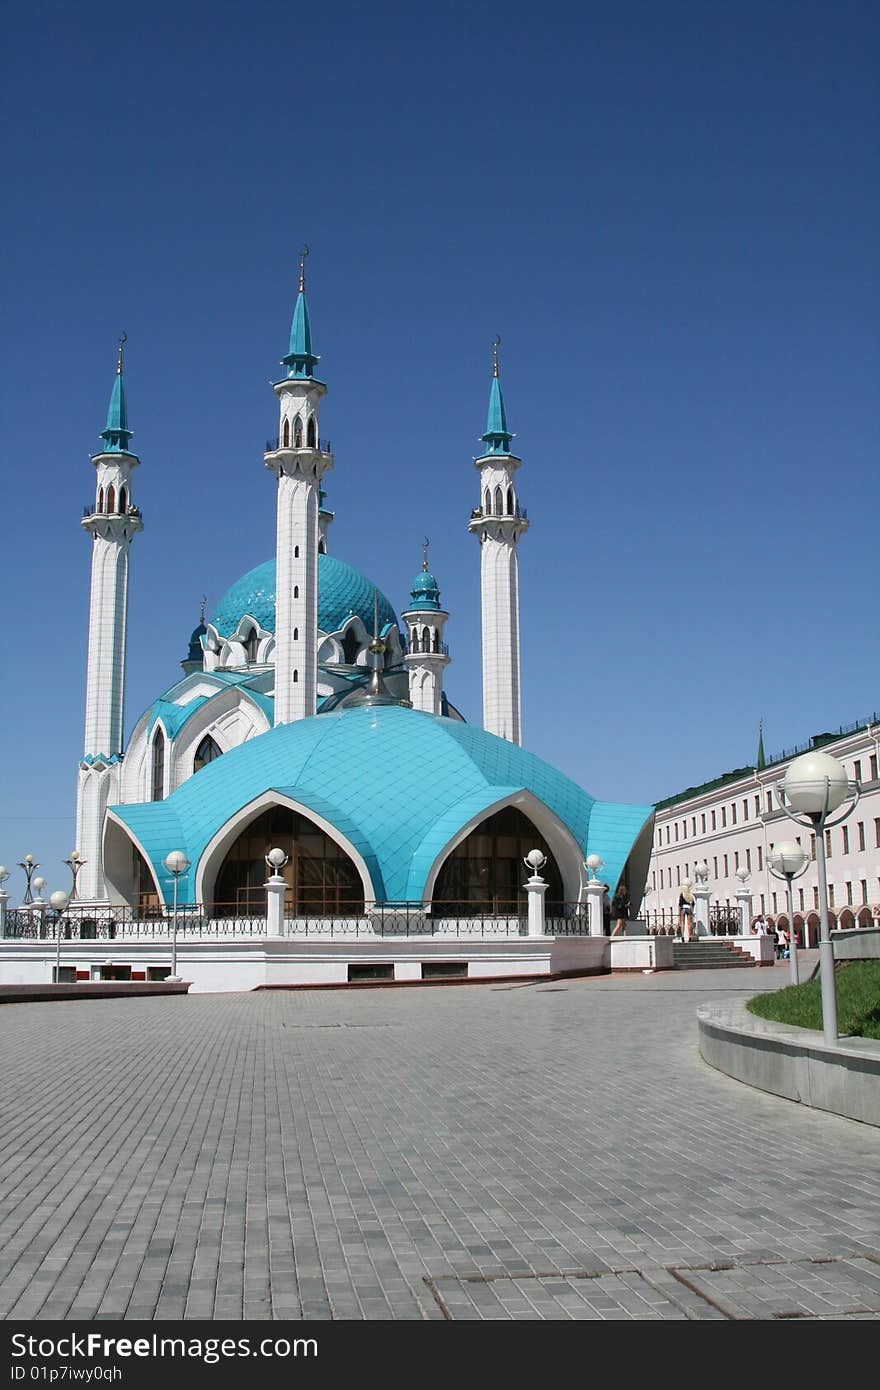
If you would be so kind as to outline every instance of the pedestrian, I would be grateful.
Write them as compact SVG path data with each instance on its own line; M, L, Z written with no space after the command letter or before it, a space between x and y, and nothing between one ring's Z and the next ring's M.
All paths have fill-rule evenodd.
M630 903L629 894L625 882L621 879L614 896L611 911L612 917L616 919L616 924L611 934L613 936L625 934L630 912Z
M690 881L685 881L679 899L679 933L684 941L691 941L694 916L695 900Z

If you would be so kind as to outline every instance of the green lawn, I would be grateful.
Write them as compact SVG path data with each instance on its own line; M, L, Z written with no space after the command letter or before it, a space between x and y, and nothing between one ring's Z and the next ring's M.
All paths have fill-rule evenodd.
M839 964L835 971L839 1033L880 1039L880 960L871 960ZM748 1001L747 1008L760 1017L796 1026L820 1030L822 1025L820 982L818 976L808 983L757 996Z

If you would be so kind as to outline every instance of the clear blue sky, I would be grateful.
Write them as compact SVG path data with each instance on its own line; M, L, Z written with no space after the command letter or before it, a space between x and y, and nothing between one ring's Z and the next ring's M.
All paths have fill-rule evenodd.
M472 462L485 418L493 335L501 333L504 388L532 527L520 551L525 743L602 797L649 802L752 759L762 715L768 752L878 708L878 73L880 13L874 1L718 3L382 3L77 5L37 2L8 12L6 32L6 335L4 361L2 862L38 855L52 888L65 883L82 731L90 543L79 527L112 381L116 336L128 331L127 384L145 529L132 550L127 726L176 676L204 592L210 608L236 576L274 552L274 493L261 453L278 420L270 385L287 344L299 246L308 241L312 332L329 392L321 423L334 445L331 550L370 574L401 611L427 535L450 618L448 690L470 720L480 721L478 548L465 526L478 492Z

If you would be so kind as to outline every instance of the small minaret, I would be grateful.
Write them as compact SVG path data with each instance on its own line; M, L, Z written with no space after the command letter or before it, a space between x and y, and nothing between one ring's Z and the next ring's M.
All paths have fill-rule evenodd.
M275 724L285 724L316 713L317 671L318 556L321 537L319 522L321 478L334 464L329 444L319 439L319 408L327 387L312 376L319 357L312 353L309 316L305 295L305 248L301 256L299 290L293 316L289 352L282 362L288 369L286 378L273 386L280 405L279 438L265 453L265 464L278 478L276 554Z
M439 604L440 592L435 578L428 568L428 539L424 543L422 572L415 579L411 590L412 602L401 616L407 630L407 648L405 660L409 675L409 697L413 708L437 715L442 714L443 672L450 660L443 636L448 615Z
M101 862L101 832L107 800L115 781L123 751L129 549L134 536L144 528L139 510L132 502L132 475L140 460L127 448L133 431L128 428L123 372L124 333L119 342L116 372L101 451L91 457L96 471L95 505L83 517L82 526L92 537L92 554L84 746L78 781L77 810L77 849L86 862L78 890L84 899L104 896Z
M519 508L513 479L522 461L508 450L513 435L508 429L499 373L498 350L501 338L495 338L493 372L486 431L481 438L487 450L474 461L480 475L481 500L470 519L469 530L480 538L481 552L483 728L520 746L521 740L520 648L518 584L518 540L528 527L526 513Z

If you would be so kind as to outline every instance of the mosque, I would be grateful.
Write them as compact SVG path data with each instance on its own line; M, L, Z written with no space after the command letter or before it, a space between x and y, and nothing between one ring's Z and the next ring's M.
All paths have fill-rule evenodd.
M562 919L586 899L588 855L599 855L611 891L624 879L637 915L652 847L653 807L602 802L521 746L518 554L530 524L517 492L522 460L512 452L496 344L486 426L476 467L475 507L466 522L480 553L483 728L467 723L444 686L450 658L440 589L427 556L401 612L356 567L330 553L324 478L336 464L319 419L328 387L316 375L303 257L283 373L273 387L279 412L277 436L267 441L263 464L277 482L276 554L237 579L192 634L177 678L141 713L125 743L123 726L130 554L144 523L137 503L138 457L131 449L121 345L101 449L92 458L96 496L82 523L92 542L84 749L78 768L76 842L81 863L75 904L148 919L169 910L175 889L181 906L216 921L266 916L267 852L283 850L284 921L375 921L393 905L448 924L467 915L504 918L525 911L523 858L535 848L543 853L547 919ZM189 866L174 878L165 865L171 851L182 851Z

